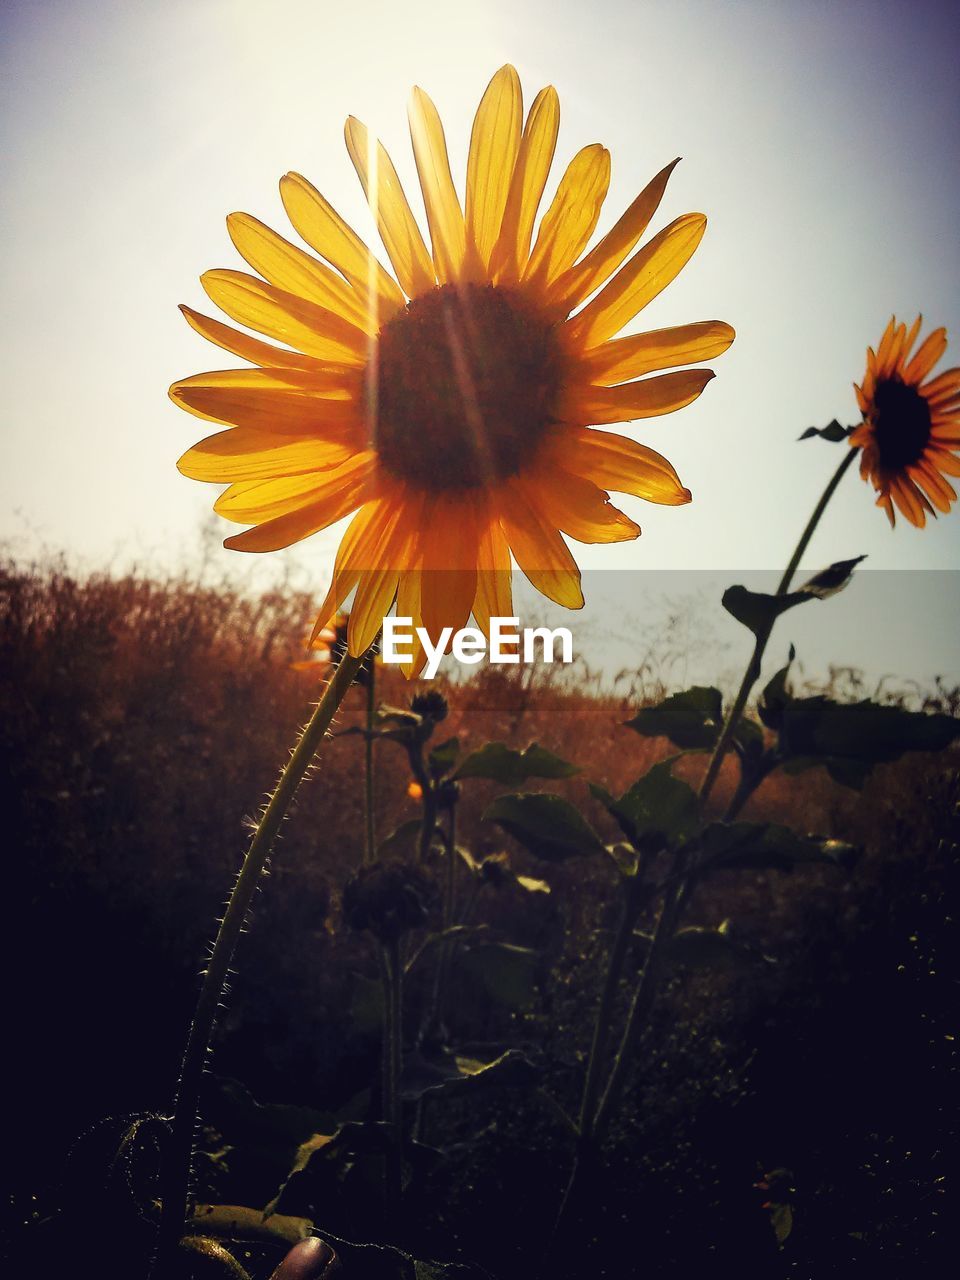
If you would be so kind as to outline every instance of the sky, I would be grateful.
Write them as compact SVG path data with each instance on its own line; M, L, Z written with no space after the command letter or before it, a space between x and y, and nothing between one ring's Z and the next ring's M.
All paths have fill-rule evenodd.
M0 13L2 147L4 156L2 405L4 464L0 478L0 540L20 558L61 549L82 566L168 570L193 563L209 541L214 488L180 477L175 459L205 432L165 396L171 380L225 363L180 317L178 302L211 312L197 279L210 266L243 266L227 237L224 215L244 209L291 237L276 187L291 168L307 175L372 245L376 235L342 140L343 121L354 113L384 140L412 200L418 194L406 123L408 89L421 84L438 105L461 190L472 115L491 74L507 60L518 67L527 103L548 82L560 92L561 125L554 181L576 149L600 140L612 153L613 177L597 234L606 230L655 171L682 155L651 230L690 210L708 214L707 236L683 274L634 322L633 330L713 318L730 321L739 335L700 400L683 411L635 425L630 434L668 456L695 497L686 508L660 508L627 498L622 505L644 528L638 543L575 549L581 565L596 572L769 571L783 565L840 454L822 441L795 443L803 427L858 419L852 388L891 314L949 328L948 364L956 364L960 330L958 15L955 5L903 0L646 0L486 0L465 6L426 0L332 4L293 0L41 0L6 0ZM868 489L850 472L804 559L810 569L860 553L899 585L886 613L943 609L960 559L960 513L919 532L900 522L892 532ZM213 549L218 570L254 584L286 565L326 590L339 527L270 560Z

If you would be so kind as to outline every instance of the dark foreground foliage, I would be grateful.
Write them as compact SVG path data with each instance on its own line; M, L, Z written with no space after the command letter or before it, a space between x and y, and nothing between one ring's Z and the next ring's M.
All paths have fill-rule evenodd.
M290 669L311 614L308 599L280 594L252 602L227 592L135 578L77 580L62 570L35 574L8 568L0 604L0 730L6 858L7 1252L20 1274L132 1276L145 1227L132 1209L149 1190L201 965L255 813L316 690L316 676ZM951 1152L957 1140L958 808L955 757L912 757L873 770L860 793L840 788L821 770L767 781L745 813L860 843L866 853L850 875L819 868L717 875L695 900L693 923L730 921L751 964L676 976L660 1005L601 1167L591 1170L575 1226L546 1276L896 1277L939 1273L951 1255ZM480 815L503 786L464 781L458 834L477 860L509 850L513 870L549 883L549 894L490 871L470 921L531 958L499 982L481 965L459 967L447 1016L451 1035L486 1061L513 1048L538 1072L533 1084L513 1065L508 1087L425 1099L415 1110L420 1145L401 1225L382 1222L359 1129L340 1133L350 1159L312 1162L310 1178L285 1180L303 1123L321 1133L365 1116L378 1068L377 965L366 938L341 924L340 893L361 859L363 741L347 734L326 746L320 780L304 787L241 948L205 1097L199 1199L262 1208L280 1193L279 1212L307 1216L345 1239L391 1239L418 1256L468 1259L502 1280L534 1276L570 1163L571 1142L543 1090L574 1112L617 901L608 869L594 862L534 863ZM606 840L617 837L600 803L587 800L588 779L617 795L669 747L620 727L638 706L491 670L449 693L450 713L437 739L458 734L467 748L497 739L519 749L534 740L580 765L584 773L541 786L585 804ZM418 815L402 750L377 744L379 835ZM361 724L363 692L349 695L339 729ZM427 979L409 984L410 1019L430 996ZM347 1277L373 1274L364 1254L346 1251ZM264 1245L247 1264L265 1276L279 1247ZM401 704L411 692L388 675L383 699ZM703 764L695 757L678 768L692 779ZM263 1113L253 1099L289 1108Z

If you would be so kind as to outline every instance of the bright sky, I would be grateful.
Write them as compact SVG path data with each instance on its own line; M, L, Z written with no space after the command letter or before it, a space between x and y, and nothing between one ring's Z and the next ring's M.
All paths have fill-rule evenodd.
M639 543L576 550L582 564L599 568L773 569L783 564L840 454L820 441L793 443L804 426L857 419L852 387L891 313L949 327L948 365L960 362L960 211L958 21L956 8L929 0L644 0L511 0L318 3L314 0L5 0L0 18L5 196L2 224L4 444L0 535L21 553L64 548L87 563L176 565L191 553L217 490L180 477L175 458L206 432L165 397L172 379L229 362L189 329L175 308L180 301L211 311L196 278L210 266L242 266L225 232L224 214L245 209L290 237L276 182L289 168L304 172L371 244L377 239L341 138L344 119L354 113L384 139L412 199L418 193L405 120L409 87L423 85L441 110L457 180L462 184L472 113L491 74L506 60L518 66L527 104L546 82L558 87L562 110L556 174L581 145L601 140L612 152L613 180L599 230L603 232L662 164L683 155L652 230L693 209L709 215L706 239L684 272L634 323L635 330L715 317L733 323L739 337L699 402L679 413L637 424L631 434L669 456L695 496L692 505L672 510L624 500L645 531ZM810 568L866 551L874 569L960 568L960 511L920 533L900 522L892 534L868 491L851 472L807 555ZM325 588L339 531L330 531L285 554ZM224 566L250 574L253 558L222 550Z

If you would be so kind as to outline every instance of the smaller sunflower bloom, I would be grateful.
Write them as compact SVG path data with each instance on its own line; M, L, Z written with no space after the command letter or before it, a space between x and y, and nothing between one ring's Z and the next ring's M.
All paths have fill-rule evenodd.
M938 327L913 351L923 319L919 315L909 330L892 316L876 351L868 347L866 372L861 386L854 386L864 422L849 435L850 446L862 448L860 471L862 479L871 481L878 494L877 505L885 510L892 527L895 523L894 505L913 526L924 528L927 514L947 513L958 496L945 476L960 476L960 368L951 368L930 379L929 375L947 348L947 330Z

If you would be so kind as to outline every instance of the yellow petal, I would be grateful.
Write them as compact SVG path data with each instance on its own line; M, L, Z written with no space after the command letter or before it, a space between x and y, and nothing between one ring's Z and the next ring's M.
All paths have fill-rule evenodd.
M367 310L375 305L383 323L405 305L402 290L364 243L318 191L303 177L296 173L287 173L280 181L280 194L290 221L305 242L340 271L358 291L367 291Z
M948 401L955 397L960 387L960 368L952 368L943 371L924 385L921 392L932 406Z
M547 521L536 505L529 487L518 479L507 485L507 499L501 512L501 524L512 552L519 566L532 585L548 598L568 608L579 609L583 604L579 569L556 527Z
M488 511L481 522L477 548L477 588L472 610L477 625L484 634L489 636L490 617L512 617L512 566L509 546L498 519L493 513Z
M213 302L235 321L318 359L359 366L366 360L366 337L358 328L334 314L242 272L217 268L201 275L201 284Z
M423 625L420 610L420 573L418 567L400 573L396 607L396 616L411 619L413 629L410 650L410 658L399 665L406 678L410 679L419 674L426 662L426 655L416 629Z
M418 542L418 559L421 569L420 596L423 625L436 643L443 628L449 625L455 631L463 627L468 620L476 593L478 528L476 504L470 497L442 494L426 501Z
M644 446L617 434L577 427L563 432L562 439L556 446L556 455L567 470L592 481L604 489L626 493L663 505L681 505L691 500L690 492L681 483L674 468L666 458Z
M688 369L611 387L575 386L567 389L562 398L559 413L564 421L579 424L607 424L657 416L677 410L689 404L699 396L704 388L715 376L712 370Z
M291 385L275 376L274 371L246 369L193 375L172 385L168 393L175 403L197 416L213 421L291 436L307 434L319 437L360 440L363 426L361 407L343 388L337 375L315 375L286 370L285 377L303 379L303 385Z
M656 371L712 359L726 351L734 340L735 332L731 325L718 321L705 321L643 333L609 341L593 349L583 357L582 367L587 380L595 384L612 385Z
M610 156L608 150L598 144L592 144L579 151L564 173L552 203L540 223L537 238L522 278L534 288L545 289L574 263L587 244L597 225L610 180Z
M225 540L223 545L229 549L250 552L264 552L282 549L310 536L343 518L363 502L366 495L366 476L348 485L338 484L322 490L318 499Z
M323 470L262 480L237 482L231 485L214 504L214 509L219 515L236 523L247 524L262 523L303 507L352 491L357 496L346 508L351 511L364 500L365 484L376 468L377 457L371 450L353 456L340 466Z
M482 98L473 124L467 168L466 193L466 223L468 243L478 258L482 278L486 276L492 252L499 235L520 143L522 120L522 92L516 69L509 65L500 69L492 79Z
M904 368L902 376L905 383L920 384L944 353L947 345L947 330L941 327L930 333Z
M402 289L411 299L436 287L435 271L417 223L410 209L395 169L382 144L377 142L372 149L365 125L350 116L345 125L345 138L348 151L376 220L381 238Z
M678 162L679 157L658 173L644 189L614 226L585 257L583 261L562 275L549 290L548 301L567 313L591 294L612 275L636 246L658 207L670 175Z
M180 309L191 327L205 338L233 354L262 367L299 369L305 371L313 371L325 366L312 357L272 346L181 304Z
M384 569L367 571L361 577L351 613L348 629L348 648L353 657L362 655L375 640L383 624L383 619L390 609L396 595L400 576L397 570Z
M341 465L357 451L352 445L339 442L291 438L244 428L237 428L215 434L203 440L184 453L176 465L182 474L192 479L211 482L226 483L300 474Z
M491 258L491 271L496 283L509 285L518 282L528 259L533 227L553 159L559 128L559 100L553 86L541 90L531 107L522 136L505 207L501 230Z
M435 104L421 88L415 87L412 92L408 115L412 144L429 226L437 279L441 284L458 280L464 263L465 245L464 219L452 179L443 128Z
M676 276L694 253L704 234L707 219L701 213L682 215L662 231L640 250L586 307L567 323L570 337L587 349L597 346L615 334L658 295Z
M375 334L380 328L377 314L368 314L363 298L339 275L330 268L288 242L257 219L246 213L233 213L227 217L228 231L237 250L251 267L273 285L335 313L369 334Z
M641 532L639 526L610 503L608 494L590 480L573 475L559 467L539 469L537 473L538 504L547 520L556 524L561 531L583 543L613 543L637 538Z

